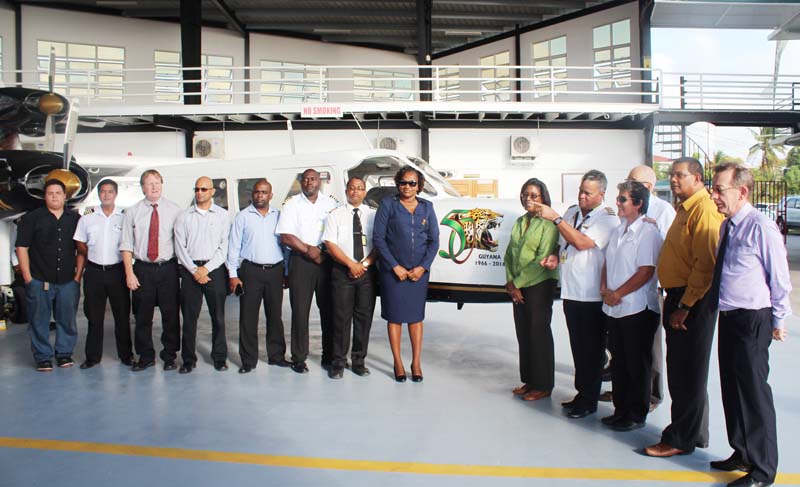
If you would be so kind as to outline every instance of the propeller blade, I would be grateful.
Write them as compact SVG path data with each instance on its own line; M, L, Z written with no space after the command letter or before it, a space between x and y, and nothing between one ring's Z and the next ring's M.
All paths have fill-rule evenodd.
M48 75L48 89L50 93L54 92L55 73L56 71L55 48L51 46L49 58Z
M54 151L55 143L55 130L53 116L49 114L46 118L45 131L44 146L44 150L50 152Z
M63 153L64 157L64 169L69 170L70 163L74 149L74 145L78 122L79 100L77 99L70 100L70 104L64 136L64 149Z

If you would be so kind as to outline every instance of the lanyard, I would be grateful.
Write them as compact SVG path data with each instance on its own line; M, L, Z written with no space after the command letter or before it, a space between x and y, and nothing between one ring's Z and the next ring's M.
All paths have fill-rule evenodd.
M577 224L578 218L580 214L580 209L576 212L573 223L573 228L574 228L579 231L581 230ZM582 227L586 220L590 217L591 213L591 211L588 215L581 220L581 225ZM569 248L570 244L567 240L564 250L565 251Z

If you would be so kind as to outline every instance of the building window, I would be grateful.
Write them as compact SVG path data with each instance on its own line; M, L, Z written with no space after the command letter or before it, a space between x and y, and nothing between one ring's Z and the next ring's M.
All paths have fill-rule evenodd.
M459 100L461 97L458 92L461 88L460 83L460 69L456 66L435 69L438 74L439 83L438 81L439 97L439 101L450 101ZM436 87L434 84L434 90Z
M630 86L631 82L631 45L630 18L613 23L593 28L594 70L595 86L596 90Z
M2 36L0 36L0 83L4 82L3 81L3 47Z
M532 44L533 84L534 97L551 97L551 91L562 92L567 91L567 81L558 81L567 78L567 50L566 35L556 38Z
M55 74L55 85L65 96L86 96L97 99L110 100L122 100L124 93L124 78L125 48L44 41L38 40L37 45L37 54L40 88L48 89L48 78L49 62L51 47L55 50L56 69Z
M260 102L266 104L299 103L311 101L318 102L326 102L328 98L327 69L309 65L276 61L261 60L260 65L261 69Z
M510 60L509 50L500 53L480 58L480 64L482 67L480 72L481 82L481 92L488 92L480 94L482 101L511 101L510 91L510 69L508 68Z
M229 104L233 102L233 57L202 54L201 59L201 65L204 69L203 74L203 102L211 104ZM183 93L181 53L177 52L155 50L154 54L155 76L155 102L181 102Z
M414 88L413 75L409 73L364 69L352 69L353 77L354 101L414 101Z

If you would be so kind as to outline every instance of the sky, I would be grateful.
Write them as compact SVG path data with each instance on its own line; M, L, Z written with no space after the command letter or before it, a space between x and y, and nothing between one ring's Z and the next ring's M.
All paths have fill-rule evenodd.
M710 29L652 29L652 67L667 73L772 74L774 69L775 51L775 42L767 40L770 30ZM747 128L717 127L708 128L706 124L696 124L689 128L689 135L704 148L713 152L720 150L731 156L747 159L748 148L756 142ZM788 41L781 58L780 75L800 75L800 40ZM751 162L756 163L760 158L756 154Z

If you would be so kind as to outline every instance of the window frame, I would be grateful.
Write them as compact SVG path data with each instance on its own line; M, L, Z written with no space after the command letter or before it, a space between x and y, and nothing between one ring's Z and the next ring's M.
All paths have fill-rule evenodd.
M480 79L481 101L494 101L496 102L511 101L510 60L510 50L506 50L490 55L479 57L480 73ZM509 58L504 65L497 62L497 57L504 55ZM505 76L498 74L498 72L503 66L507 66ZM484 61L492 59L491 64L484 64ZM492 93L483 93L483 91L492 91ZM501 81L506 78L506 81ZM504 88L503 84L507 85Z
M550 77L551 70L554 78L567 78L568 55L567 42L567 34L536 42L531 42L531 64L533 67L531 75L533 85L532 89L534 98L558 96L560 91L567 91L567 81L552 81L553 90L557 93L550 93L550 88L551 84ZM564 48L563 53L553 54L552 43L564 39ZM547 56L536 57L536 45L547 44ZM553 65L553 61L563 59L563 67L557 67ZM546 77L547 80L537 84L537 78ZM542 87L547 87L546 91L541 91Z
M626 88L631 86L632 80L632 73L630 69L632 65L632 36L631 32L632 24L630 17L594 27L592 31L593 49L593 86L596 91L618 88ZM615 42L614 26L627 22L628 26L627 33L627 42ZM608 45L597 46L595 38L599 29L608 28ZM598 62L598 53L608 53L608 58ZM618 56L617 51L627 49L627 56ZM623 68L627 65L628 70L619 70Z

